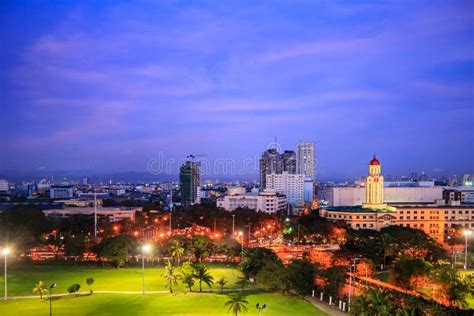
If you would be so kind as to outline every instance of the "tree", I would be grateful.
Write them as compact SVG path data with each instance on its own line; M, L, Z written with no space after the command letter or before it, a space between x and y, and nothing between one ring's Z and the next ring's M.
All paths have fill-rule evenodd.
M95 280L92 278L87 278L86 280L86 284L89 286L90 294L92 294L93 293L92 286Z
M69 286L67 290L69 294L76 294L76 292L78 292L80 288L80 285L76 283Z
M401 255L403 256L394 264L393 272L396 280L399 285L409 289L413 288L412 278L417 277L425 277L429 275L433 268L433 266L422 258L417 258L405 255Z
M175 271L175 269L169 260L165 266L165 272L162 276L166 279L168 283L165 286L169 288L171 294L172 292L173 294L172 285L177 286L178 283L177 283L181 276L180 274Z
M314 287L314 283L316 275L316 270L315 266L307 260L293 260L287 268L288 274L289 283L291 284L291 288L295 290L299 295L305 295L310 293Z
M219 240L216 242L217 252L226 256L226 260L229 261L229 258L239 256L241 252L241 245L239 242L232 238L224 236Z
M253 248L247 249L244 253L243 259L239 264L244 274L248 277L255 277L260 270L269 261L279 261L279 259L271 249L259 247L257 248Z
M173 239L170 244L169 248L170 254L174 259L176 259L178 264L180 263L180 259L184 254L185 249L184 248L181 244L179 240L175 239Z
M437 283L440 284L442 290L442 294L449 303L449 305L457 306L461 308L467 307L467 297L472 291L473 284L471 282L470 278L462 278L457 270L451 268L450 265L447 265L435 270L434 274L434 278Z
M248 310L247 306L248 302L243 294L240 293L238 294L231 295L229 300L225 303L225 307L228 307L228 312L232 311L233 312L235 316L238 316L238 313L242 312L246 312Z
M82 258L86 249L85 242L85 236L81 234L74 235L66 237L64 243L64 252L65 256L72 257L77 257Z
M211 288L214 283L213 278L210 274L207 267L205 265L201 264L195 264L194 267L195 272L194 273L194 278L196 278L199 282L199 291L202 292L202 284L203 282Z
M195 276L194 278L195 270L194 265L190 262L184 262L180 268L179 269L181 275L181 279L182 283L186 285L189 289L191 292L192 290L192 286L194 286L195 282Z
M376 247L378 251L379 254L383 254L383 267L385 270L387 256L392 255L394 250L393 242L394 240L389 234L385 233L379 236L376 242Z
M98 245L97 250L97 254L101 257L103 257L113 262L116 267L119 268L125 264L127 258L130 254L135 245L135 241L131 237L127 236L118 236L114 237L110 237L106 238Z
M239 286L239 288L240 286L243 293L244 291L244 289L247 284L248 286L248 282L247 278L243 277L239 277L237 281L236 280L235 285Z
M221 293L225 292L224 291L224 286L229 282L223 277L222 277L216 282L221 288Z
M192 244L191 246L195 257L201 262L203 258L207 257L207 256L211 255L213 248L213 244L211 239L207 236L201 236L197 235L192 237Z
M279 290L283 293L287 292L290 289L291 283L287 270L280 261L268 261L263 267L257 274L257 278L258 282L264 289L272 291Z
M33 292L36 293L38 293L40 295L40 299L42 299L42 296L45 294L47 294L48 290L45 285L43 281L38 281L40 282L36 283L34 289L33 287Z
M366 316L389 316L394 314L394 307L389 296L384 292L378 289L371 289L366 293L358 297L354 298L351 305L351 310L355 315Z
M340 297L341 291L345 284L346 280L346 272L345 267L339 266L333 266L321 272L326 284L324 290L327 294L336 298Z

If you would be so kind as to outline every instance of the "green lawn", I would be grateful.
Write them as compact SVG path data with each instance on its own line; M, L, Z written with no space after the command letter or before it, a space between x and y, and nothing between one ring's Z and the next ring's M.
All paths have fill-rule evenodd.
M121 268L123 269L79 266L70 266L60 265L56 266L44 265L38 265L22 266L18 267L10 265L8 275L8 296L29 295L34 295L32 289L37 281L43 281L48 285L54 282L58 283L54 293L65 293L67 288L72 284L77 283L81 285L80 291L89 291L85 281L89 277L94 278L95 282L93 286L94 290L140 291L142 288L142 272L141 268ZM166 290L165 285L166 281L162 276L164 269L163 267L146 267L145 272L145 276L146 290L155 291ZM242 274L236 267L226 267L222 265L208 265L210 268L210 272L216 282L222 275L229 281L225 288L235 288L235 282ZM0 285L0 297L4 296L4 288ZM186 289L180 282L176 289ZM3 286L3 272L0 278Z
M470 298L467 299L469 306L469 308L474 309L474 295L471 295ZM459 272L463 275L471 274L474 274L474 271L470 270L471 271L461 271Z
M175 293L173 294L151 294L143 296L139 295L111 294L95 294L91 296L65 297L53 300L53 315L128 315L231 315L223 305L228 299L227 294L205 293ZM279 294L265 293L248 293L248 312L242 315L259 315L255 307L256 303L264 303L268 306L262 315L289 315L310 316L326 315L311 304L299 298L292 296L283 296ZM0 303L0 315L8 316L37 315L47 315L49 311L49 304L48 300L29 299L25 300L13 300Z

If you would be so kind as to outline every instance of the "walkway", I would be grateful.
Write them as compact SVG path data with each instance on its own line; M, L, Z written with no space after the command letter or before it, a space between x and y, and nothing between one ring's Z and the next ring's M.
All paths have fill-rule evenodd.
M347 314L339 310L334 307L332 307L328 304L320 301L314 297L308 296L307 295L304 299L310 302L316 307L329 315L336 316L347 316Z

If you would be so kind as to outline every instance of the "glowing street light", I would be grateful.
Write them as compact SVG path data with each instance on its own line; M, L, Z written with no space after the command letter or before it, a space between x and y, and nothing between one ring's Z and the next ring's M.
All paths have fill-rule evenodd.
M467 270L468 264L468 236L472 235L473 231L471 230L465 230L463 233L465 237L465 255L464 270Z
M240 231L239 230L238 235L241 239L241 252L242 254L244 250L243 239L243 233L244 232Z
M9 248L3 248L2 251L2 253L4 257L4 294L4 300L7 301L7 257L10 252Z
M259 311L259 316L261 315L262 310L264 310L267 306L266 304L262 304L262 306L259 302L258 304L257 302L256 307Z
M144 255L145 253L149 253L151 250L151 246L148 244L144 244L141 249L142 251L141 255L142 259L142 295L146 294L145 293L145 270Z

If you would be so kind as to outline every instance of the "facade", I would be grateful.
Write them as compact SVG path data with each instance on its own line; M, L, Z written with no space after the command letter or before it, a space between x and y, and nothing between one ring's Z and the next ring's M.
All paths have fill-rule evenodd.
M296 154L297 158L297 168L296 173L303 174L308 177L314 180L316 179L315 164L315 146L313 143L305 141L300 141L297 146Z
M53 199L65 199L72 198L73 196L73 190L72 186L51 186L50 189L50 198Z
M474 188L472 187L451 187L453 188L448 188L443 191L443 198L447 203L451 201L459 201L460 203L464 203L468 204L469 203L474 204Z
M0 180L0 192L5 192L9 191L9 184L7 180L1 179Z
M97 208L97 216L100 218L107 218L111 222L116 222L125 219L135 220L135 213L143 211L141 207L127 208L122 208L109 207L105 208ZM56 209L42 210L46 217L53 217L66 218L79 215L94 216L94 207L68 207L63 209Z
M275 213L278 211L286 211L287 207L287 200L286 196L278 193L274 190L266 190L257 194L228 195L217 199L217 206L225 209L229 211L233 211L237 208L247 208L268 213Z
M305 176L304 185L304 202L307 203L312 203L314 199L314 182L312 178L308 176Z
M271 189L277 191L277 192L286 196L289 204L293 206L299 207L303 205L304 201L304 197L305 177L303 174L290 174L286 171L280 174L273 173L266 176L266 189Z
M384 187L384 202L389 204L394 203L431 203L434 201L443 197L443 187L439 186L433 187ZM330 207L346 207L362 205L365 201L365 187L326 187L318 189L318 198L322 204L324 204Z
M180 184L181 196L182 200L185 205L190 205L200 203L200 163L192 161L186 161L180 168Z

